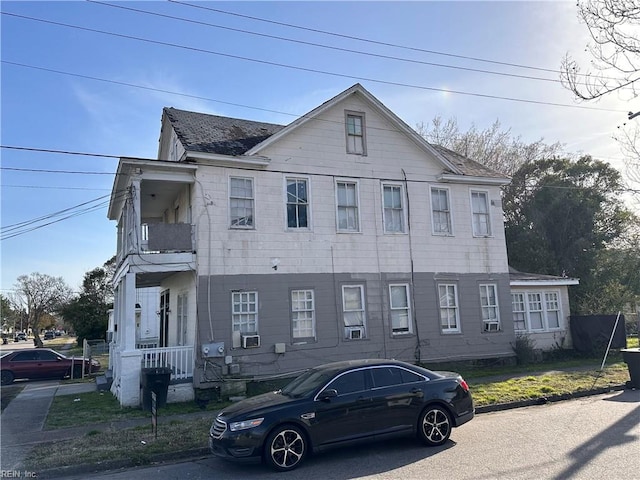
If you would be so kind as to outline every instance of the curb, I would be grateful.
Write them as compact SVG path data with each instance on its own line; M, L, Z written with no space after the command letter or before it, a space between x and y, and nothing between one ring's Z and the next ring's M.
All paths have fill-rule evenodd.
M73 475L88 474L154 465L159 465L165 463L180 463L210 457L209 447L195 449L161 454L154 454L137 461L129 459L117 460L88 464L82 464L48 469L38 472L38 478L47 479ZM522 401L476 407L475 414L481 414L551 403L620 391L631 388L624 384L594 389L568 394L555 395Z

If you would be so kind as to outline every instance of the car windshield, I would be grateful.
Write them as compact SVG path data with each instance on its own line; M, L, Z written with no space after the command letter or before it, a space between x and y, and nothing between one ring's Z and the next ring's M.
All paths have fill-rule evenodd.
M280 392L288 397L299 398L308 396L318 389L319 387L323 386L334 376L335 372L328 370L314 370L312 369L301 375L285 386Z

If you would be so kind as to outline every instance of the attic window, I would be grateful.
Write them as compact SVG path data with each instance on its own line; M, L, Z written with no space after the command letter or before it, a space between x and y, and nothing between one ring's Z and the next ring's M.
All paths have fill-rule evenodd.
M365 123L365 117L364 113L354 112L350 112L346 111L345 115L347 154L366 155Z

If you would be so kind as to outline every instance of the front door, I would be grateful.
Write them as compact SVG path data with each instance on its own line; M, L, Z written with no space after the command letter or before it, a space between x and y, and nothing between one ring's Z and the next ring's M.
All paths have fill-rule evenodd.
M165 347L169 346L169 324L170 302L170 293L168 289L161 292L160 297L160 324L159 347Z

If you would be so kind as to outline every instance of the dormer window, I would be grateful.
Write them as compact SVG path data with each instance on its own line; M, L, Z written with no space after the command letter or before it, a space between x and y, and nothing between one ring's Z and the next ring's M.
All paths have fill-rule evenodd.
M365 118L364 113L350 112L346 112L346 134L347 154L366 155L365 123Z

